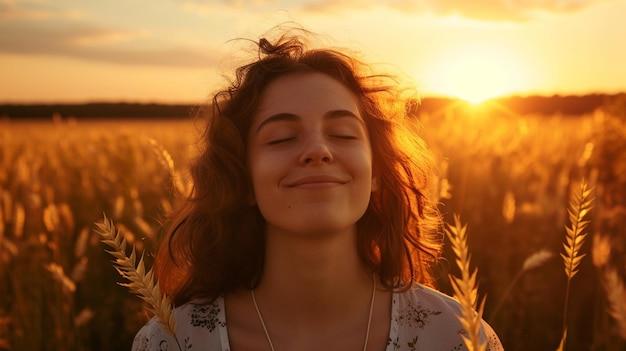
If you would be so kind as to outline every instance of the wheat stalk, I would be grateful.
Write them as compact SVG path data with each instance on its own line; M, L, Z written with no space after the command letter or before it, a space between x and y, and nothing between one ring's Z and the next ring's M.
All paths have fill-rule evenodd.
M73 282L79 282L83 280L87 269L88 262L88 258L86 257L81 257L78 261L74 266L70 274L70 277Z
M148 303L149 309L158 319L165 331L174 337L178 343L175 333L176 327L176 322L173 313L173 308L167 296L161 293L158 282L157 283L152 270L146 271L142 254L138 263L136 263L136 252L133 246L130 256L126 256L126 248L127 244L125 238L109 219L105 215L102 223L96 223L96 231L102 238L103 243L114 249L106 251L115 258L114 265L116 269L121 276L129 281L129 283L119 283L120 285L128 288L135 294Z
M74 257L80 259L86 255L89 238L90 230L86 227L81 230L81 231L78 235L76 241L74 249Z
M65 289L72 293L74 293L76 289L76 286L73 280L66 275L62 267L55 263L51 263L45 266L47 270L51 273L53 278L62 284Z
M523 264L521 269L517 273L513 279L505 289L501 297L493 311L490 315L488 319L489 322L493 321L495 317L513 288L521 278L525 272L526 272L539 267L553 257L555 254L546 249L541 250L536 252L527 257Z
M87 308L83 308L74 318L74 326L79 327L86 324L87 323L92 319L95 314L91 309Z
M480 343L480 332L482 316L484 309L485 298L483 298L479 306L477 306L478 298L478 290L476 279L478 270L471 271L470 266L471 255L470 255L467 242L467 226L461 225L460 218L456 215L454 218L454 226L447 224L445 230L446 233L451 242L452 248L456 257L456 263L462 273L460 278L449 275L449 278L454 291L454 297L460 302L462 309L462 313L458 318L468 335L462 335L464 343L470 351L485 351L487 346L485 342Z
M148 141L152 147L152 149L157 158L157 160L162 167L167 170L172 179L172 183L176 192L180 194L187 194L184 184L179 173L175 169L173 157L171 155L164 147L155 140L149 137Z
M564 348L567 335L567 328L565 328L563 332L562 337L560 341L560 343L557 349L557 351L564 351Z
M624 284L620 278L616 269L614 268L609 268L604 273L604 283L609 305L609 313L613 318L617 325L619 336L626 341L626 289L624 288Z
M595 267L600 268L606 266L608 262L611 255L611 239L606 235L597 233L593 235L592 248L592 262Z
M566 237L563 245L565 253L561 253L564 265L567 282L564 307L563 324L563 334L561 344L565 346L566 336L567 318L571 281L574 276L578 273L581 260L585 255L580 252L587 233L583 233L589 222L583 219L590 211L592 207L593 199L591 193L593 189L589 189L584 179L581 183L579 191L573 194L568 209L568 215L570 223L570 227L565 226L566 232Z
M148 141L151 146L154 153L157 157L157 161L171 174L175 173L174 172L174 163L173 158L169 152L160 144L156 140L152 138L148 138Z
M45 227L48 232L52 233L59 229L60 225L60 218L58 209L55 204L50 204L43 210L43 222Z
M123 212L124 212L125 200L123 196L119 195L115 199L113 207L113 218L118 219L122 218Z
M15 205L14 214L14 233L13 233L15 237L19 239L23 236L24 232L25 220L25 211L24 206L20 203L19 203Z
M4 211L3 210L3 204L1 200L0 203L0 239L4 237L5 232L6 228L4 216L2 215Z
M522 268L522 272L524 272L537 268L542 265L554 256L555 254L546 249L543 249L529 256L524 262Z
M64 227L63 229L65 233L73 233L75 229L75 221L73 213L69 205L65 201L58 206L59 217Z
M574 193L568 209L568 216L571 223L570 227L565 227L567 235L566 240L563 245L566 253L561 253L565 266L565 273L569 281L578 273L578 267L585 254L580 254L580 250L587 234L583 232L589 222L583 220L587 213L591 210L593 200L590 196L592 189L588 189L586 184L583 180L579 193Z
M8 327L11 323L11 318L9 317L4 316L0 315L0 349L10 350L11 346L8 340L6 337L8 333Z
M6 190L2 190L1 198L3 211L0 215L4 217L4 219L5 223L9 223L12 222L13 218L12 210L13 208L13 202L12 197L10 192Z

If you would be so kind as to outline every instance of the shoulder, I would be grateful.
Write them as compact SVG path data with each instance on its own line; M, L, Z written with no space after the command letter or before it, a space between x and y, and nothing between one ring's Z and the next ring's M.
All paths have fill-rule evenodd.
M456 300L440 292L422 285L415 284L408 290L400 292L394 294L393 306L397 321L400 328L416 328L421 329L437 327L440 332L457 333L460 325L457 321L456 317L461 311L460 306ZM439 326L447 326L442 331Z
M401 300L407 302L418 302L441 306L441 307L456 309L460 308L458 302L452 297L430 287L419 284L413 284L413 286L407 290L397 293Z
M463 337L466 333L458 318L461 313L461 307L457 300L441 292L425 286L415 284L412 288L406 291L395 293L393 301L393 317L392 324L396 329L396 340L400 346L406 344L411 349L415 349L419 344L422 349L439 350L464 350ZM493 330L486 322L482 321L481 339L488 342L488 350L492 351L503 350L500 342ZM404 349L399 346L398 350Z
M396 308L405 314L411 312L420 312L419 315L425 318L432 316L440 316L446 319L455 318L462 311L461 307L457 300L441 292L419 284L414 284L410 289L394 294L394 304L397 304Z
M193 344L197 344L212 350L223 350L223 337L226 325L222 299L220 298L214 301L200 300L194 300L175 308L174 313L176 324L176 330L175 335L169 334L162 325L159 319L154 317L143 327L139 331L136 335L133 342L132 351L163 350L185 350L192 349Z

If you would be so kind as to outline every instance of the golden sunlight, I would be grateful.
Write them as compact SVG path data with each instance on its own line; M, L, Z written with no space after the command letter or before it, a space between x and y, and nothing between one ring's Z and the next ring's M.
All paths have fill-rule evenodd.
M518 59L502 49L478 44L461 46L448 53L433 70L432 89L436 93L459 98L473 104L478 104L488 99L514 93L522 89L525 82L526 76L518 63Z

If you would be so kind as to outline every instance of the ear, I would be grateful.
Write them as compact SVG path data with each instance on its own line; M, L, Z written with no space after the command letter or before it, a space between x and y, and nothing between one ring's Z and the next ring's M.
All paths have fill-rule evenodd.
M372 177L371 188L371 192L375 192L379 190L379 184L378 177L374 176Z

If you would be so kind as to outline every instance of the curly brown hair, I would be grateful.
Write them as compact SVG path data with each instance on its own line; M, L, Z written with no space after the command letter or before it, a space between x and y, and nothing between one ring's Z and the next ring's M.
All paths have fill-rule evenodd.
M201 152L191 167L193 191L173 216L168 234L157 254L155 265L161 288L179 305L199 296L211 299L241 289L252 289L257 285L264 269L265 241L264 234L265 222L258 209L251 201L253 191L247 165L247 135L263 91L273 81L288 74L313 72L326 74L344 85L357 97L370 139L374 168L379 188L372 196L368 208L357 224L359 256L366 267L378 275L386 289L405 289L414 281L432 286L434 282L430 268L440 255L442 240L439 215L426 193L431 172L431 157L421 139L403 127L406 115L405 103L400 99L397 81L390 75L369 74L371 67L352 57L333 49L307 49L301 31L296 34L286 32L273 42L262 38L258 43L258 59L237 69L235 76L229 87L214 96L208 115Z

